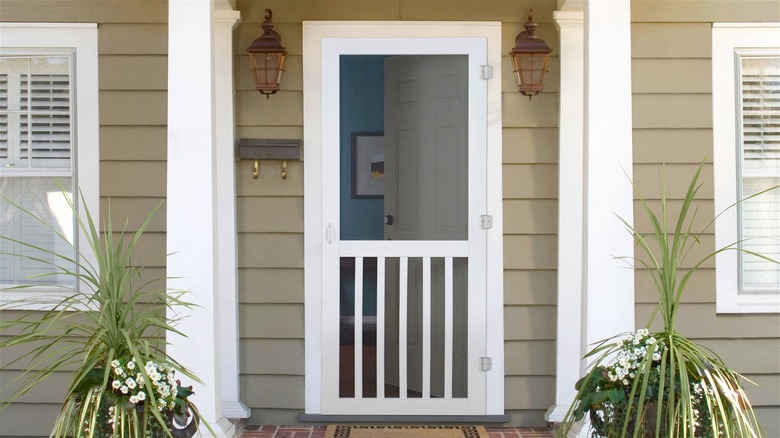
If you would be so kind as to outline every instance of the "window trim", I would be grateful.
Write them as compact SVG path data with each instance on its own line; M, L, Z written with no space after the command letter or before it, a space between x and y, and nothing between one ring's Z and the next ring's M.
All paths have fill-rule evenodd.
M737 120L738 109L736 99L738 95L736 75L739 70L737 50L746 49L777 49L780 39L780 23L714 23L712 34L712 79L714 194L715 214L721 213L715 223L715 238L716 248L722 248L738 241L738 209L732 207L738 200L737 194L739 171L738 152L734 147L738 139ZM740 293L739 286L738 252L730 250L716 254L716 313L780 313L780 291Z
M86 204L95 212L99 212L99 107L98 66L98 28L96 23L0 23L0 33L2 44L0 53L36 55L56 51L69 50L73 52L73 66L75 90L74 96L74 143L71 154L76 157L72 161L73 189L81 192L79 203L79 216L84 217ZM0 305L16 300L30 298L30 302L15 308L22 309L39 310L48 308L64 296L70 294L67 289L49 286L26 288L22 290L0 290ZM82 246L81 250L82 256L81 263L96 265L91 252ZM86 242L84 233L79 228L77 242Z

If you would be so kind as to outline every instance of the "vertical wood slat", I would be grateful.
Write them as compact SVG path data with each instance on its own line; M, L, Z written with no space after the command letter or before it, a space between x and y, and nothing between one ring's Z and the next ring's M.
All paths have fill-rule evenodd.
M398 348L399 354L399 396L402 400L407 398L407 366L408 368L407 353L408 346L407 339L407 321L408 307L407 303L408 281L408 257L400 257L399 261L399 344Z
M363 370L363 342L362 338L363 330L362 318L363 314L363 257L355 257L354 288L354 381L354 398L358 399L362 398L363 380L362 372Z
M422 257L422 264L423 275L422 280L422 332L423 336L422 343L422 399L430 399L431 375L431 257Z
M384 379L385 375L385 257L377 257L377 292L376 353L376 369L377 375L376 379L377 385L377 399L383 399L385 396L385 383Z
M452 376L453 360L453 257L446 257L445 262L444 277L445 281L444 302L445 324L444 333L445 337L444 348L444 399L452 399L452 384L453 380Z

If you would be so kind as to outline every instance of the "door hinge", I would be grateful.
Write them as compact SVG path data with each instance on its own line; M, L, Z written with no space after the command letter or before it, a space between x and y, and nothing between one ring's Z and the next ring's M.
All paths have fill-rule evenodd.
M492 358L488 357L480 357L480 371L491 371L492 369Z
M492 65L482 65L481 68L481 78L486 80L488 79L492 79L494 74L494 70Z
M480 225L482 229L491 229L493 225L493 217L490 215L481 215L480 218Z

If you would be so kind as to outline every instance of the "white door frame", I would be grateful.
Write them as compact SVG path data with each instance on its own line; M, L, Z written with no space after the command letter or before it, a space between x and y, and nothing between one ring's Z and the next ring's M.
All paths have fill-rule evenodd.
M493 227L487 233L487 251L486 354L493 359L493 369L486 374L485 415L504 415L503 247L502 200L501 63L501 23L467 22L303 22L304 92L304 142L306 146L304 184L305 232L305 414L320 414L322 410L322 348L323 342L322 321L323 299L321 287L323 277L322 255L325 243L322 197L326 182L321 171L323 163L323 126L337 126L339 119L338 111L331 111L329 103L338 102L338 94L323 86L323 75L333 74L323 70L323 40L350 39L351 46L358 39L370 41L371 54L392 54L398 42L408 38L433 38L443 41L447 39L480 38L486 40L488 64L494 66L494 77L487 82L487 97L484 107L487 119L486 134L487 211L481 214L492 215Z

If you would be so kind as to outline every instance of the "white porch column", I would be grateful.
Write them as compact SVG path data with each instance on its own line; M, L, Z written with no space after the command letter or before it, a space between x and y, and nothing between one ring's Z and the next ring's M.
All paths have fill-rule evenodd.
M172 254L167 261L168 288L189 290L185 299L196 305L170 317L184 317L176 327L188 337L170 335L168 353L201 379L204 384L195 384L193 400L203 416L219 437L233 437L236 429L223 415L220 360L222 353L220 346L219 248L216 150L217 130L216 82L215 77L214 5L212 1L170 0L169 5L168 94L167 219L167 253Z
M235 134L234 111L233 52L233 31L240 21L240 12L231 9L225 1L215 5L214 16L214 59L216 122L216 164L217 214L218 291L220 303L219 326L220 331L222 402L223 415L228 418L249 418L251 411L240 399L238 309L236 197L235 181Z
M556 404L547 413L547 421L561 421L575 395L574 384L586 371L587 363L581 360L595 342L634 329L634 272L623 262L613 257L633 256L633 239L616 216L633 224L633 191L629 180L632 176L632 134L630 0L585 0L584 34L582 28L582 12L563 9L554 14L560 33L561 85L560 92L559 221L558 316L556 355ZM572 431L571 436L587 437L587 428ZM580 216L583 221L571 220Z
M581 312L583 261L583 112L584 98L583 61L584 51L583 10L562 11L555 11L553 16L559 32L560 87L559 94L559 138L558 261L557 281L558 285L556 353L556 380L555 403L544 416L548 422L561 422L570 406L576 392L574 388L576 381L580 378Z
M584 249L582 312L582 337L581 354L587 352L593 343L608 337L634 329L634 272L623 262L613 257L633 256L633 240L616 215L633 224L633 192L629 180L632 176L632 125L630 0L588 0L585 4L585 98L583 216L584 232Z

